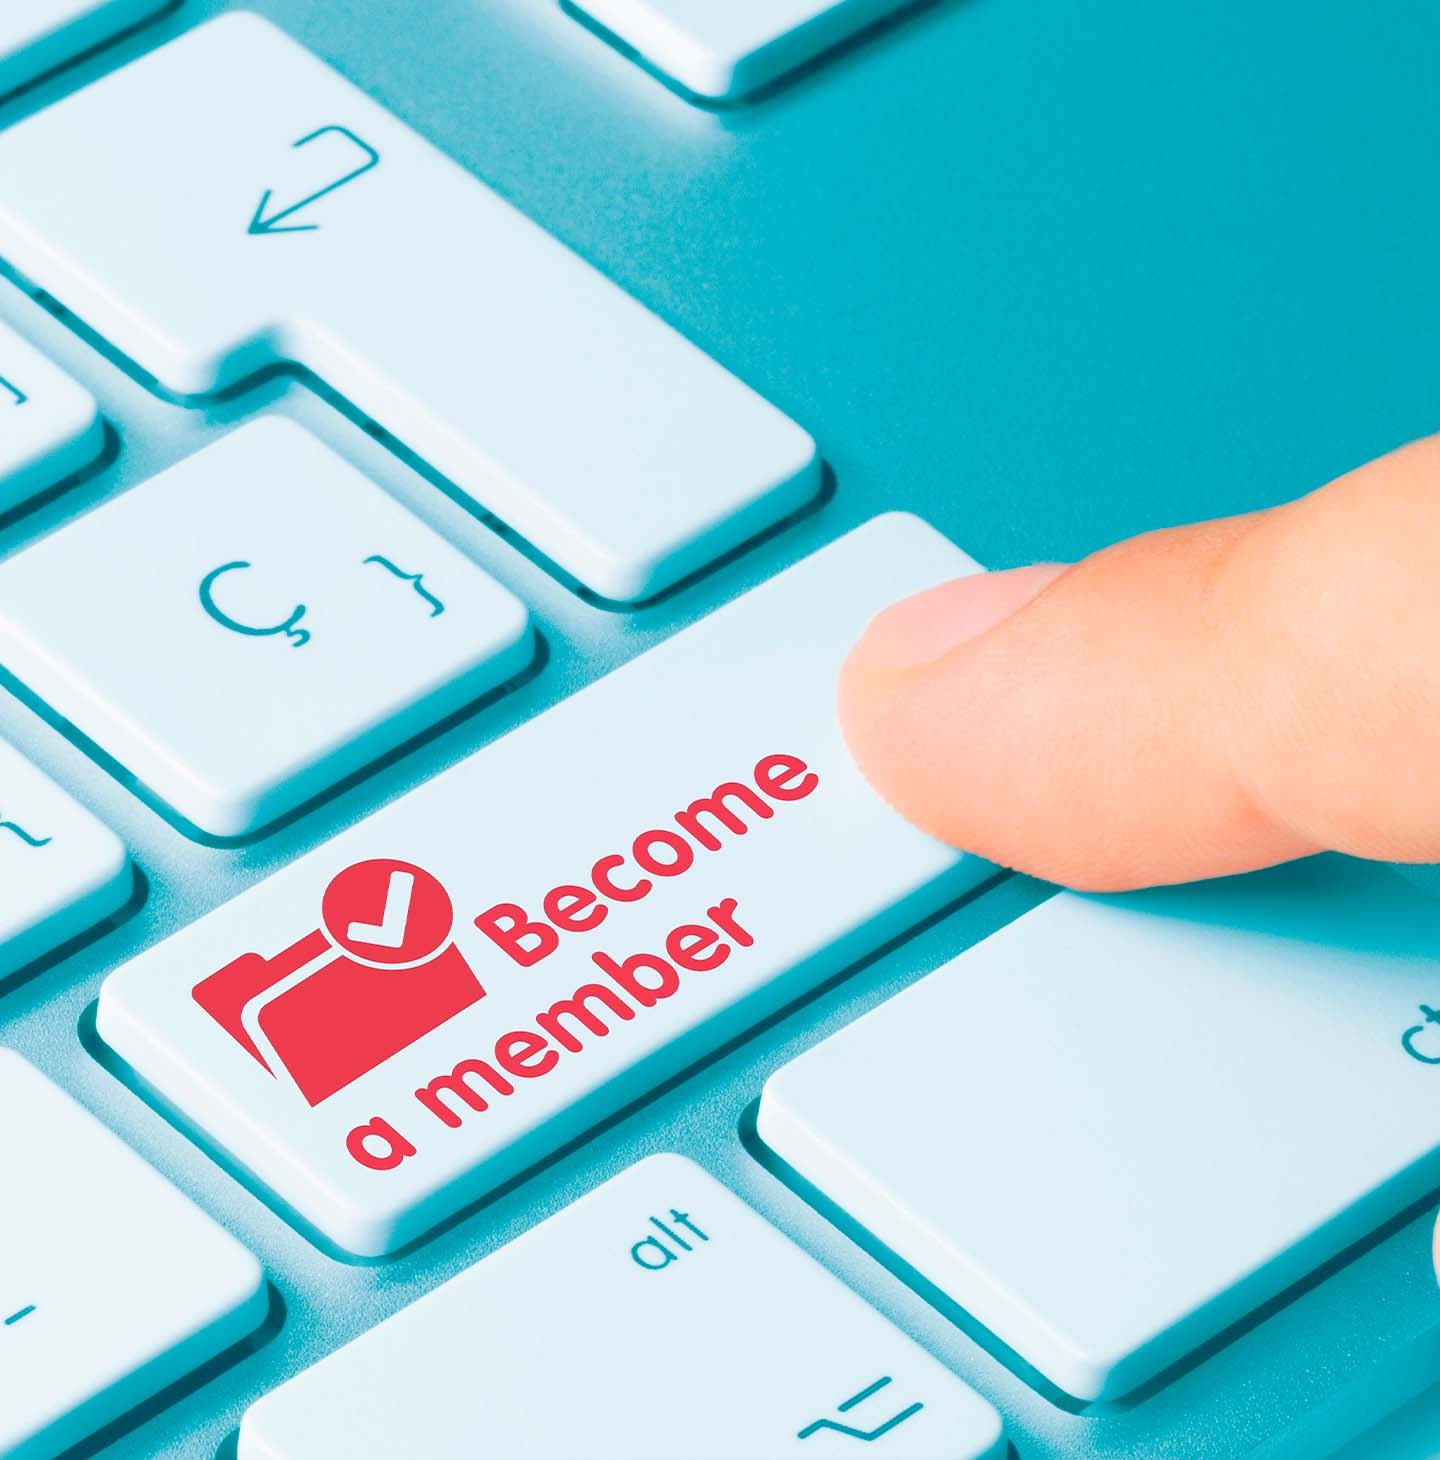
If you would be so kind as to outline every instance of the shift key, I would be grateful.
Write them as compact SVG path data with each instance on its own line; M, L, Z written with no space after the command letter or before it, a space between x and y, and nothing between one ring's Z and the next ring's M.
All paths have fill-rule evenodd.
M111 974L99 999L99 1033L145 1082L276 1196L313 1236L361 1256L395 1251L705 1054L976 885L993 869L914 830L869 788L846 754L834 714L836 672L869 618L894 599L978 568L935 530L907 515L877 518L441 775Z

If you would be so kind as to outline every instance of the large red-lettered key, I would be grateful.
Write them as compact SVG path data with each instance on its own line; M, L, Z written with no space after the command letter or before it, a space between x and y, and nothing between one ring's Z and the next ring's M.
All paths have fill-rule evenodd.
M392 1252L750 1025L974 886L992 870L914 830L868 787L843 746L833 705L837 670L870 616L899 596L975 569L966 555L914 517L880 517L445 773L111 975L100 996L99 1032L146 1080L325 1239L360 1255Z

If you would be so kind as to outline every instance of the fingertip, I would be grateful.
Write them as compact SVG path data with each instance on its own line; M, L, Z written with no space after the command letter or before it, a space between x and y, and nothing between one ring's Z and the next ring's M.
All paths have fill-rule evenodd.
M927 712L923 693L924 671L1013 617L1067 571L1066 564L1042 563L1010 570L976 574L949 581L896 602L872 619L841 669L837 696L840 727L850 753L873 789L895 809L932 835L953 840L947 816L941 795L931 793L939 782L930 763L937 738L926 733Z
M872 785L893 804L895 787L911 782L916 748L913 735L903 732L890 710L905 705L907 694L903 680L1014 616L1065 572L1066 564L1043 563L1010 570L975 574L952 580L897 601L872 618L842 667L838 692L840 728L854 758Z
M1218 559L1243 524L1235 522L1149 535L1068 567L1051 564L958 580L915 596L877 615L844 666L838 691L841 728L854 759L876 792L922 831L988 860L1079 889L1110 891L1244 870L1311 850L1257 811L1236 779L1223 732L1236 707L1207 640L1214 628L1198 614Z
M953 649L971 641L1012 616L1054 582L1067 569L1065 564L1044 563L1008 570L976 574L947 582L897 601L871 620L846 664L869 673L900 673L932 663Z

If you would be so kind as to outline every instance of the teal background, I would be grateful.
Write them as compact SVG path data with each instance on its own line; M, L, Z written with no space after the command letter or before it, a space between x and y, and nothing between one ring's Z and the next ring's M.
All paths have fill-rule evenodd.
M0 695L0 729L124 834L147 875L147 893L122 924L0 993L0 1039L24 1051L241 1236L265 1260L288 1317L262 1349L174 1395L175 1407L102 1437L123 1460L214 1454L253 1397L646 1152L670 1148L695 1156L992 1398L1007 1416L1022 1457L1317 1457L1380 1401L1440 1376L1440 1305L1426 1266L1427 1223L1418 1215L1144 1401L1080 1416L1053 1406L763 1169L740 1140L746 1113L768 1071L1032 904L1044 889L1015 879L981 896L767 1027L405 1257L379 1268L342 1266L321 1255L92 1058L80 1038L102 976L128 955L875 511L910 507L992 567L1079 555L1127 532L1288 499L1400 442L1439 427L1440 12L1422 1L1110 0L938 0L748 107L716 113L689 105L543 0L268 0L254 4L641 298L813 431L835 475L834 497L794 526L653 607L625 617L581 602L300 383L280 379L203 410L161 402L31 299L0 292L0 312L98 394L119 441L104 469L33 511L0 520L2 553L141 480L262 408L295 415L454 538L531 604L551 649L544 672L507 700L454 722L261 841L233 850L194 845L19 702ZM220 0L192 0L124 41L0 106L1 127L221 8ZM924 1114L918 1134L943 1156L944 1121L986 1118L963 1111ZM376 288L406 288L406 259L381 260ZM415 228L445 227L443 199Z

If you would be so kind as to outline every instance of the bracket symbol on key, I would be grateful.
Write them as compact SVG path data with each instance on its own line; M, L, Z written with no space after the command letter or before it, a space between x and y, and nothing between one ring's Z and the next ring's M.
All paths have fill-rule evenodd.
M222 576L231 572L250 568L251 564L245 560L236 560L221 565L205 575L198 588L200 604L205 613L224 628L236 633L253 637L266 637L281 634L292 640L294 647L303 647L312 637L309 631L296 627L308 610L306 604L299 604L282 623L266 626L248 625L232 617L219 607L213 596L214 583Z
M869 1430L863 1430L827 1417L823 1417L808 1424L796 1434L798 1439L804 1440L817 1433L828 1430L866 1443L873 1442L909 1419L924 1408L923 1402L916 1402L901 1410L879 1425ZM892 1382L890 1376L883 1376L837 1405L837 1413L844 1414L862 1403Z
M1418 1061L1430 1065L1440 1065L1440 1052L1434 1055L1425 1053L1417 1043L1417 1039L1425 1034L1427 1025L1440 1025L1440 1011L1428 1005L1420 1004L1419 1011L1427 1023L1408 1028L1402 1036L1401 1043L1407 1054Z
M323 197L350 183L380 164L379 152L343 125L333 124L321 127L292 143L292 149L304 148L323 136L332 133L341 135L364 153L366 160L343 176L292 204L266 216L274 189L266 189L249 223L247 234L258 236L318 230L320 224L283 222Z
M4 377L0 375L0 388L9 393L13 398L13 405L18 406L24 405L30 397Z
M445 604L437 597L423 586L423 572L408 573L384 556L373 554L363 560L365 564L373 563L377 564L398 579L411 583L415 593L431 605L431 617L437 617L445 611Z

